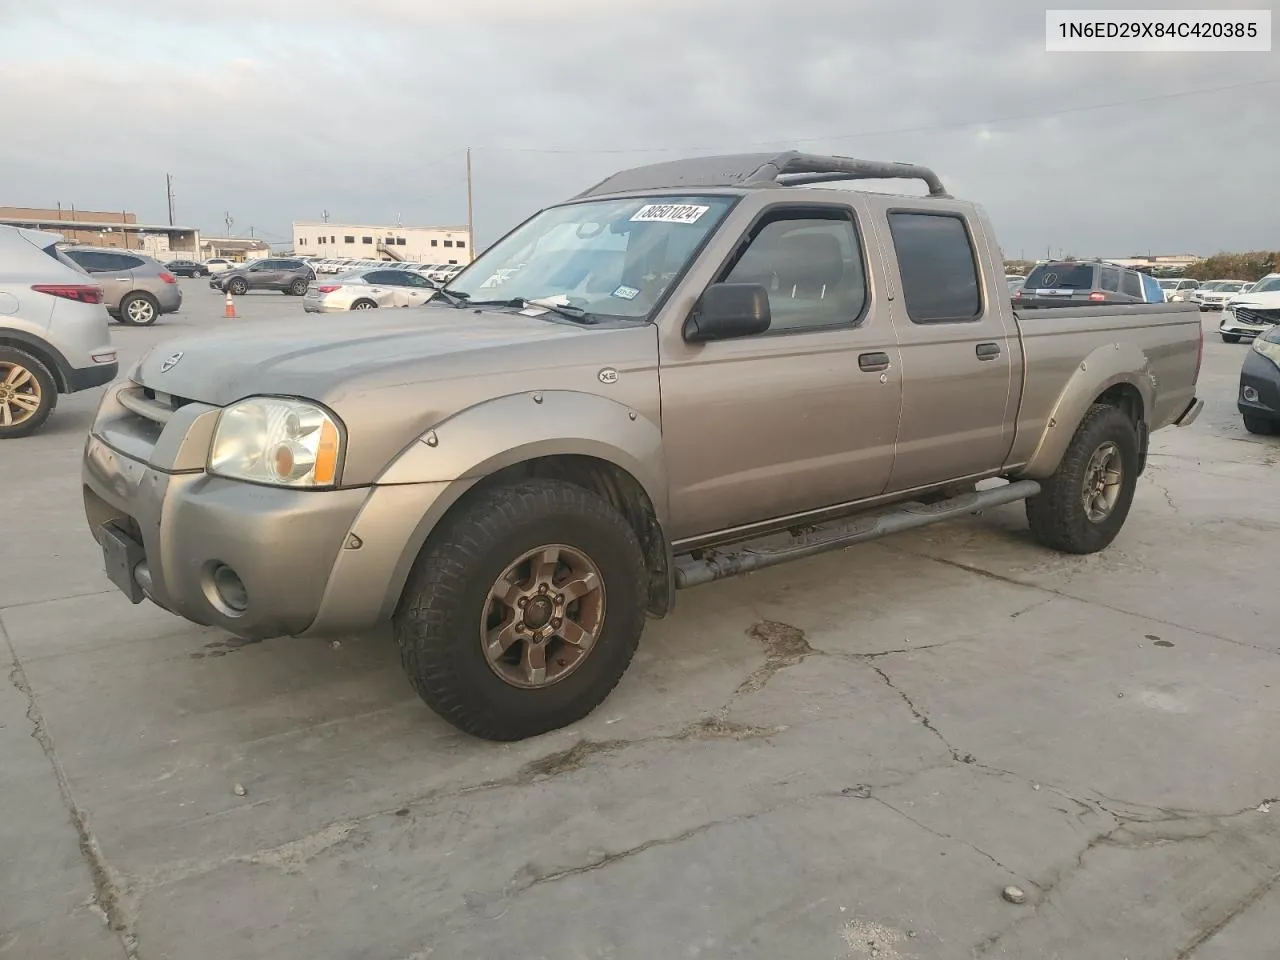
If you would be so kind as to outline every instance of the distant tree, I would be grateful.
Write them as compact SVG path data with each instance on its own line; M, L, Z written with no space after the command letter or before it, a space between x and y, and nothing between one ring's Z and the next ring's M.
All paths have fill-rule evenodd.
M1280 251L1254 251L1245 253L1219 253L1196 262L1187 267L1183 275L1189 277L1202 280L1217 279L1229 279L1249 281L1255 281L1272 272L1280 272Z

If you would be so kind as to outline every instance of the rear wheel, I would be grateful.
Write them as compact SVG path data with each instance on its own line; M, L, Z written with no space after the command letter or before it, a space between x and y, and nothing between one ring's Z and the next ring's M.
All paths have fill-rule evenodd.
M1269 418L1246 415L1243 415L1243 423L1248 433L1259 435L1275 435L1280 429L1280 424Z
M1041 483L1041 493L1027 500L1026 513L1032 534L1042 544L1065 553L1088 554L1102 550L1112 542L1126 520L1136 487L1138 467L1138 437L1134 424L1124 412L1113 406L1095 403L1086 413L1054 474Z
M147 326L155 323L159 315L159 305L149 294L141 293L134 293L125 297L119 306L120 318L123 323L136 326Z
M634 530L622 515L597 495L573 484L550 480L530 480L477 493L435 532L415 564L392 623L410 683L426 703L448 722L475 736L502 741L518 740L556 729L586 716L608 696L630 663L644 625L647 575L642 550Z
M1223 333L1220 336L1224 343L1232 344L1240 342L1241 337L1238 335Z
M57 398L57 386L52 374L39 359L23 351L0 345L0 439L11 439L29 435L41 427L53 411Z
M288 291L291 295L298 296L302 296L306 294L308 287L308 282L303 279L299 278L292 281Z
M376 302L365 298L363 298L354 302L351 307L352 310L362 310L375 309L377 306Z

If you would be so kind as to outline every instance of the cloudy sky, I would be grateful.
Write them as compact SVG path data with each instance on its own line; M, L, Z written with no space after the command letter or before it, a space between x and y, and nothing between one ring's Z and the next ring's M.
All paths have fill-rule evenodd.
M287 240L293 219L426 224L466 222L464 149L473 148L477 242L482 246L537 207L565 198L616 169L680 155L791 148L932 165L953 193L982 203L995 222L1006 255L1103 255L1280 248L1280 196L1274 180L1280 148L1280 54L1046 54L1043 4L1008 0L492 0L0 0L0 205L126 209L154 222L165 220L165 173L174 174L177 222L221 234L224 210L234 217L234 231ZM1162 6L1236 7L1250 4L1163 1Z

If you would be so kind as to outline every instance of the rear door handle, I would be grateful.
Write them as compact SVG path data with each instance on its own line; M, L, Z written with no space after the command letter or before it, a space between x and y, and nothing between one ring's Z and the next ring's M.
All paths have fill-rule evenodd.
M886 370L890 365L890 360L888 354L883 352L872 352L859 355L858 360L860 369L865 372L876 372Z
M975 351L978 359L983 361L992 360L1000 356L1001 352L1000 346L996 343L992 342L981 343L976 346Z

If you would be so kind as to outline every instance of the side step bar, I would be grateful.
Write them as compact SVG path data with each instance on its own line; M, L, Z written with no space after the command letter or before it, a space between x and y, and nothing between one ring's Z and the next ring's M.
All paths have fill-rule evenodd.
M970 492L930 504L911 502L900 504L889 511L859 515L791 533L784 533L749 541L722 550L708 549L676 557L675 586L682 589L816 555L895 533L952 519L993 507L1029 498L1040 492L1040 484L1032 480L1022 480L985 490Z

